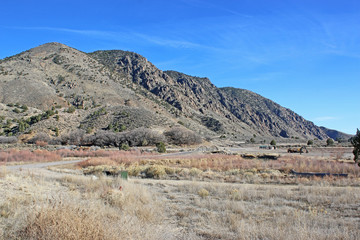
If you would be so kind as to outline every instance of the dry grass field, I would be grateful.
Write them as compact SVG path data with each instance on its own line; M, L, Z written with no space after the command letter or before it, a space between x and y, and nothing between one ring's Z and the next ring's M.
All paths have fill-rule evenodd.
M204 154L184 155L166 155L142 154L138 152L110 152L99 154L71 154L87 158L82 162L69 168L33 169L18 171L11 171L0 165L0 239L172 239L357 239L360 234L360 171L358 167L347 160L328 155L283 155L276 160L244 159L237 155ZM96 175L81 175L81 169L92 168L104 169L106 165L128 170L132 175L128 181L115 177L110 177L95 171ZM291 176L288 170L321 172L348 173L347 179L329 176L324 178L313 177L309 178Z

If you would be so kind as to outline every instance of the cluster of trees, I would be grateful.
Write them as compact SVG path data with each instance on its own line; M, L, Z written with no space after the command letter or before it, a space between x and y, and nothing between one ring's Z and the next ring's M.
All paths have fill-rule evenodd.
M53 108L51 109L46 111L46 112L36 115L29 117L31 118L23 119L25 118L17 119L12 119L14 120L7 119L6 123L7 124L3 125L1 123L4 119L4 117L0 117L0 126L4 129L3 132L5 135L10 136L14 135L18 133L25 132L30 126L43 120L48 119L52 116L59 113L58 112L58 111ZM17 124L17 125L11 128L10 129L11 123L12 122L18 123Z
M118 147L124 149L135 146L156 146L160 149L163 149L165 142L178 145L184 145L197 144L202 142L201 137L192 131L184 128L177 127L163 133L163 134L153 130L141 127L130 131L121 132L103 131L99 131L93 134L88 134L83 130L77 130L61 137L53 138L49 137L46 133L39 133L27 142L30 143L45 142L54 145L61 145L96 146L101 146L99 147L109 146Z

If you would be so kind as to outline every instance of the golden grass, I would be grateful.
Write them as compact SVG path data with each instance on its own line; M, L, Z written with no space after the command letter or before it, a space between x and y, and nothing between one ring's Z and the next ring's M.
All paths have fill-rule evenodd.
M281 186L251 185L216 183L186 182L174 185L170 183L172 191L168 193L174 199L170 203L172 211L171 217L177 221L180 226L184 226L188 231L195 232L200 239L356 239L360 232L357 210L359 206L358 200L360 196L358 188L344 188L313 186ZM204 197L201 193L203 192L209 193ZM176 200L181 197L181 201Z
M357 187L333 187L330 183L309 181L310 187L300 184L294 185L269 185L188 181L146 180L125 181L121 179L101 176L97 179L86 176L45 172L41 174L22 171L18 173L7 173L0 181L0 239L205 239L356 239L360 232L359 218L358 214L360 194ZM250 169L246 173L251 179L259 173L257 169ZM199 174L217 175L217 172L203 171ZM191 170L197 172L199 170L187 169L189 175ZM160 165L152 165L156 167L166 168Z
M95 180L89 177L67 174L59 177L53 178L54 173L44 176L33 173L20 172L15 174L10 173L0 180L0 239L138 239L142 238L149 239L163 239L168 233L172 233L169 239L174 239L177 234L177 230L163 224L163 207L155 195L151 194L146 187L117 179L101 177Z
M61 204L55 203L55 204L42 207L26 219L26 224L22 230L18 232L17 237L23 239L74 239L72 240L79 239L83 240L88 239L111 239L106 236L104 223L99 215L95 212L93 212L85 207L79 207L73 204Z

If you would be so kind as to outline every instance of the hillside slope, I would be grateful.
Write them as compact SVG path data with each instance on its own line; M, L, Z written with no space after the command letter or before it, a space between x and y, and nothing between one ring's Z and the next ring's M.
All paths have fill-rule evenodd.
M200 122L211 130L219 133L228 132L249 136L256 134L268 136L281 137L287 138L291 137L310 138L316 138L323 139L328 137L321 129L290 110L284 108L268 99L263 98L259 95L246 90L230 88L226 88L220 89L213 85L208 78L203 78L195 77L174 71L161 71L143 57L135 53L126 52L117 50L119 51L99 51L89 54L112 70L117 72L134 83L138 84L175 107L187 116Z
M174 71L161 71L145 58L136 53L118 50L100 51L85 53L59 43L48 43L0 61L0 116L4 116L2 123L8 129L0 131L9 134L9 128L16 125L16 119L24 119L33 117L50 109L58 109L57 118L45 118L40 122L36 122L29 127L37 131L52 132L48 129L59 128L61 134L80 128L89 131L95 132L102 129L106 130L110 126L121 126L125 129L133 129L139 127L149 127L163 131L176 125L188 128L206 137L225 135L230 137L244 140L256 134L268 138L272 137L287 138L293 137L306 139L315 138L323 139L328 137L327 132L288 109L284 108L270 100L247 90L231 88L218 88L212 84L208 78L195 77ZM26 105L30 110L19 113L13 106ZM67 110L71 107L75 108L75 114Z

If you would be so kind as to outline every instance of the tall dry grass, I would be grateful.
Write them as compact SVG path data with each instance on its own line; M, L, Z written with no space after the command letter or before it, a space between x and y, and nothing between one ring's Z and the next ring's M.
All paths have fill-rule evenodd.
M358 200L360 196L357 188L312 186L275 186L214 183L184 182L167 188L169 197L174 200L170 202L171 208L171 218L177 221L178 225L182 226L190 232L195 232L199 239L356 239L360 232L357 209L359 207Z
M98 179L86 176L43 172L39 174L22 171L18 173L7 173L0 181L0 239L204 239L356 239L360 232L358 214L360 194L357 187L333 187L329 184L319 183L309 186L299 185L268 185L187 181L145 180L125 181L119 178L108 178L103 176ZM187 170L194 175L201 174L197 168Z
M103 177L94 181L91 177L71 175L65 175L61 177L44 176L33 173L20 172L8 174L0 181L0 239L179 239L180 233L170 225L163 223L164 207L159 200L156 194L151 193L146 187L116 179Z
M86 208L86 206L80 207L73 204L53 203L55 204L42 206L39 210L37 210L30 215L28 215L24 227L16 235L17 238L22 239L74 239L72 240L79 239L83 240L92 239L116 239L107 236L104 223L97 212Z

